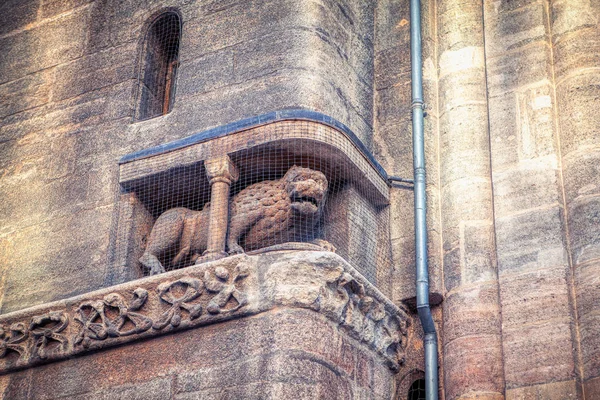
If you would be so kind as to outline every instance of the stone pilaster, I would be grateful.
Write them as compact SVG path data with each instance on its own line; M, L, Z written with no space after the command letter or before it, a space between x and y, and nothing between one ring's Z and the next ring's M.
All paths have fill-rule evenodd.
M501 325L496 261L488 122L488 112L484 44L483 10L481 1L439 0L437 8L439 103L440 168L442 231L445 288L443 345L444 361L444 385L447 400L462 398L504 399L504 382Z
M489 94L490 128L493 176L495 224L501 305L502 309L504 366L507 398L578 398L578 380L574 374L577 355L576 326L572 301L572 282L563 223L563 202L558 133L555 116L556 101L553 82L552 53L546 8L543 0L495 4L486 1L484 10L487 78Z
M583 383L583 392L586 399L600 398L600 294L600 198L600 112L600 66L598 62L600 55L600 30L599 25L600 2L586 0L551 0L549 10L560 137L560 146L566 209L566 222L570 253L573 269L573 275L581 351L581 367Z

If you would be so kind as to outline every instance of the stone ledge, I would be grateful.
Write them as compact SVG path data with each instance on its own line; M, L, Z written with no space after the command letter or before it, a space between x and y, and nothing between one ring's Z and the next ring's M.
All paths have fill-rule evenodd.
M320 251L275 251L256 255L240 255L129 282L71 298L30 308L0 316L0 373L28 367L179 330L193 328L260 313L279 307L306 308L322 314L339 325L340 329L378 354L391 369L396 371L404 361L404 353L407 343L407 328L410 322L407 313L397 307L343 259L333 253Z
M300 145L308 146L319 161L327 161L336 165L338 170L346 174L345 178L362 191L370 194L372 201L381 206L389 204L389 187L386 173L361 143L348 129L322 118L311 118L315 113L278 113L262 116L217 128L179 140L123 156L119 162L119 182L123 188L130 190L139 186L141 182L151 176L194 165L213 157L228 155L235 159L246 158L246 162L257 162L255 152L253 157L243 156L251 151L278 154L283 151L300 158L306 155Z

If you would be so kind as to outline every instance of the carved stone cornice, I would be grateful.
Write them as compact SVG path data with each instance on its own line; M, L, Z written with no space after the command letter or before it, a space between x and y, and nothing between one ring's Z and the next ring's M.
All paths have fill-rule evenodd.
M0 316L0 373L74 356L80 354L184 329L194 328L268 311L277 307L304 308L319 312L336 324L351 337L363 343L380 356L392 370L397 370L404 361L409 319L406 313L393 304L343 259L331 252L315 251L280 251L254 255L239 255L138 280L92 292L68 299L42 305Z

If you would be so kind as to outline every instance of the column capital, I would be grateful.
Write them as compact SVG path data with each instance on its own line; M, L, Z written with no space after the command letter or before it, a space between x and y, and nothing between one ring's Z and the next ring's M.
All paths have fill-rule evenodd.
M207 176L210 182L213 183L213 181L223 181L229 183L236 182L239 178L239 172L237 168L228 156L226 155L205 160L204 164L206 171Z

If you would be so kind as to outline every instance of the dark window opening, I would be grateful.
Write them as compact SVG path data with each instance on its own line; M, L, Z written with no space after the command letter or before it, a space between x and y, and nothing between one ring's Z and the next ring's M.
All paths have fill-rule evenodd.
M414 381L412 385L410 387L408 391L408 395L407 399L410 400L424 400L426 399L425 394L425 380L423 379L419 379L415 381Z
M175 80L178 64L178 54L181 29L181 23L179 15L174 12L167 12L160 15L150 26L146 34L143 53L141 77L139 81L139 105L136 120L144 120L166 114L170 112L173 104L175 87Z

